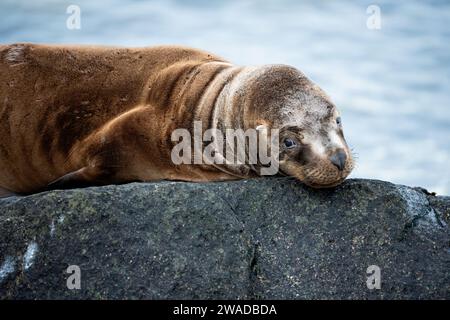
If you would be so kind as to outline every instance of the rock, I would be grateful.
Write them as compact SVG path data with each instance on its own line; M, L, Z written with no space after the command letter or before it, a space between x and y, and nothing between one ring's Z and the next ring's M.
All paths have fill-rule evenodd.
M349 180L334 189L313 190L290 178L263 178L252 180L217 183L193 183L171 182L145 183L48 192L20 198L14 197L0 200L0 299L304 299L450 299L450 240L449 227L450 197L437 197L420 190L376 180ZM369 289L366 284L368 277L374 277L366 270L374 264L380 269L381 289ZM67 272L68 266L79 266L81 289L68 289L67 282L72 283L74 271Z

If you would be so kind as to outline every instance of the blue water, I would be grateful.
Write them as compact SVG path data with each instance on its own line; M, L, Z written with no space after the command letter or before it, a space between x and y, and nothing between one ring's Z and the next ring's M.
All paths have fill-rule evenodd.
M81 43L136 46L163 44L182 44L200 48L216 53L237 64L248 65L275 63L290 64L302 70L331 96L341 111L347 140L358 155L357 166L351 177L376 178L414 186L422 186L442 194L450 194L450 1L315 1L305 2L292 0L282 1L134 1L130 0L98 1L51 1L0 0L0 42ZM66 28L67 8L71 4L78 4L81 10L81 30L70 30ZM369 30L365 24L368 16L366 9L371 4L377 4L381 11L381 29Z

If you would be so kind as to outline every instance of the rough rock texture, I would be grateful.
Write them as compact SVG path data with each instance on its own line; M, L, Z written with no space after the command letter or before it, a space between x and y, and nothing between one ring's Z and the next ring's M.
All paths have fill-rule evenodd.
M254 180L203 184L172 182L137 184L49 192L26 197L0 200L0 299L18 298L35 299L47 298L78 299L82 298L219 299L304 299L371 299L450 298L450 237L449 232L450 198L433 196L421 190L375 180L349 180L337 188L326 190L313 190L289 178L265 178ZM69 265L79 265L81 272L81 290L68 290L66 282L70 275L66 272ZM381 289L367 289L367 267L375 264L381 268Z

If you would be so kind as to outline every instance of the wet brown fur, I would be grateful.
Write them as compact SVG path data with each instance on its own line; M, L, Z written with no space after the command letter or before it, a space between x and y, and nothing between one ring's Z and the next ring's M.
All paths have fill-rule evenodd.
M236 179L236 175L231 174L212 166L174 165L170 159L170 151L175 143L170 140L171 132L178 127L192 130L193 120L202 120L205 129L214 125L213 111L215 106L220 104L230 82L239 75L242 69L227 63L221 58L203 51L183 47L169 46L146 48L118 48L79 46L59 46L24 44L0 45L0 192L31 193L54 187L89 184L101 184L161 180L211 181ZM280 91L297 86L289 75L284 82L275 77L273 82L254 83L258 90L252 90L249 85L242 95L236 94L227 112L233 114L234 120L228 119L229 115L222 115L217 127L241 126L247 128L257 126L257 119L270 117L271 101L280 97ZM304 85L305 79L298 78L299 85ZM257 176L248 171L245 176Z

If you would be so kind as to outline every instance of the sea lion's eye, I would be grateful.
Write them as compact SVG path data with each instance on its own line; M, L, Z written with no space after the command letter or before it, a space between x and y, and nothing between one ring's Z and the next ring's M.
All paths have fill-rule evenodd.
M297 144L296 143L293 139L287 138L283 141L284 146L288 149L294 148Z
M340 126L341 126L342 122L341 121L341 117L337 117L336 120L337 125Z

